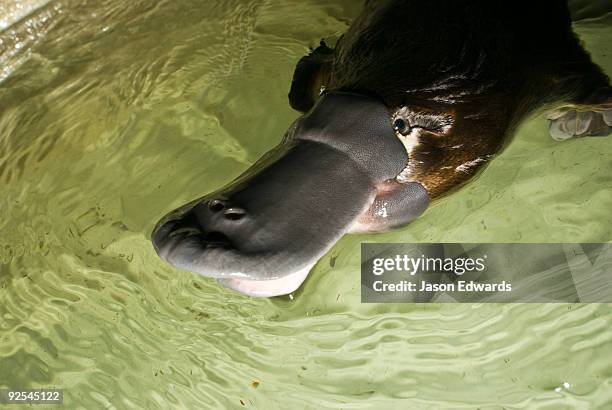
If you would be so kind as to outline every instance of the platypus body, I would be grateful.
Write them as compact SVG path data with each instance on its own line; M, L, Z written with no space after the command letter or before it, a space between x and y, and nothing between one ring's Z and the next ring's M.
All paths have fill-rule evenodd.
M367 2L362 13L332 49L324 43L298 62L289 94L290 105L304 114L290 126L282 142L239 178L218 191L195 200L163 217L151 235L157 253L171 265L217 279L224 285L253 296L272 296L290 293L299 287L317 260L327 252L340 237L349 232L378 232L404 226L421 214L435 200L461 186L485 166L489 160L505 146L517 125L536 109L550 110L550 135L559 140L576 137L612 134L612 92L608 77L591 60L572 30L567 4L562 0L516 1L390 0Z

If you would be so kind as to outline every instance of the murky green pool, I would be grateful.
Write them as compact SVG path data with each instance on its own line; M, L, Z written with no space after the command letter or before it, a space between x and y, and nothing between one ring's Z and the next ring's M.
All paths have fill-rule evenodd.
M290 298L252 299L217 286L213 281L168 267L154 253L148 235L161 215L231 180L280 140L286 127L298 115L289 108L286 96L296 61L321 38L341 34L360 9L356 1L278 0L157 1L81 0L36 1L0 0L0 231L0 387L56 387L65 389L65 405L70 408L351 408L563 409L612 408L612 306L604 304L558 305L366 305L360 303L359 254L361 241L532 242L612 241L612 139L597 138L556 143L547 136L546 123L539 117L523 125L515 141L474 183L430 209L406 230L382 235L344 237L318 265L302 289ZM596 61L612 74L612 7L607 0L573 2L577 30Z

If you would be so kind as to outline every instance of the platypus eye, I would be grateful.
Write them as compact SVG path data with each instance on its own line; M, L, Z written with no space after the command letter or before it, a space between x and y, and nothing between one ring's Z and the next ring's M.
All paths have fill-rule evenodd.
M401 118L398 118L394 120L393 125L395 131L400 133L402 135L407 135L411 132L410 126L405 120Z

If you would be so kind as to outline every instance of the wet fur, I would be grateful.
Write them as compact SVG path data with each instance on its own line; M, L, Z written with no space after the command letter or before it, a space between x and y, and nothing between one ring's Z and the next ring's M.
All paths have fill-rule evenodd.
M388 107L391 119L400 110L410 110L415 116L422 112L451 119L452 125L442 133L423 128L418 135L419 144L411 153L406 180L418 181L426 187L432 199L452 191L467 181L507 144L511 135L521 120L538 108L553 108L563 105L596 105L610 100L611 94L608 77L592 61L571 28L571 22L566 2L558 0L516 1L473 0L467 1L429 0L425 1L368 1L363 12L339 41L333 53L324 45L302 60L301 64L309 64L308 70L297 68L289 99L293 107L302 111L308 110L316 100L321 84L328 90L344 90L374 95L383 99Z

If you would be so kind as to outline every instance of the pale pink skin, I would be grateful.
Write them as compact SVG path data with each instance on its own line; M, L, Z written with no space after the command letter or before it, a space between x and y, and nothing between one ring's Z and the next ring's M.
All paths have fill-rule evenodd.
M252 297L270 297L290 294L299 288L305 280L314 264L309 266L289 275L278 279L266 280L253 280L232 278L228 279L219 279L218 281L224 286Z

